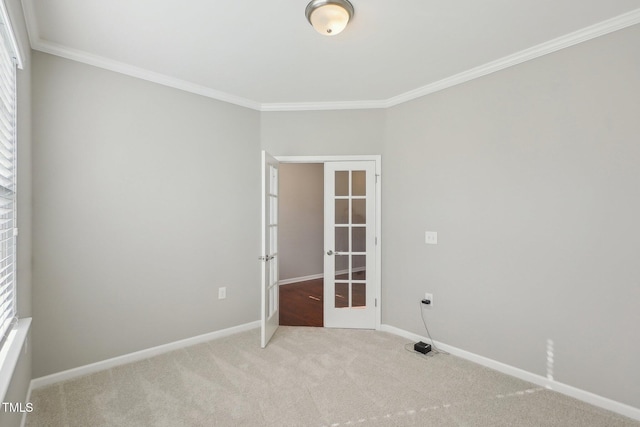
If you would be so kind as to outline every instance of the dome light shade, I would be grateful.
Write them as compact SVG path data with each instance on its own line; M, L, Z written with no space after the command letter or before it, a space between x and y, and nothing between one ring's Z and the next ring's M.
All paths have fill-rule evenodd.
M346 0L312 0L307 6L305 12L307 19L311 24L320 34L333 36L342 32L347 25L349 21L353 16L354 10L350 2Z

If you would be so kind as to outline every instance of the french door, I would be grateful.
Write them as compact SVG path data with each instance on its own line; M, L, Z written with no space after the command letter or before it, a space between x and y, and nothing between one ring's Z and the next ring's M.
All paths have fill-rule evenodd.
M262 262L262 280L261 292L262 296L261 315L261 347L265 347L279 326L279 288L278 284L279 278L278 265L279 261L278 250L278 165L278 161L266 152L262 150L262 241L260 261Z
M376 186L375 176L376 170L374 161L336 161L324 163L325 190L324 235L325 246L324 265L324 327L376 329L376 267Z

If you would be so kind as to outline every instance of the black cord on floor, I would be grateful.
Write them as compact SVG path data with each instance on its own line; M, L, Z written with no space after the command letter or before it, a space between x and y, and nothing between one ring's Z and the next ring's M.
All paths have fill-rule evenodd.
M432 357L436 354L440 354L449 355L449 353L444 351L437 348L433 339L430 334L426 321L424 317L424 311L423 313L424 308L422 302L420 302L420 311L423 324L427 333L427 335L431 343L432 350L428 354L424 354L417 352L413 349L413 343L405 344L405 350L422 356L423 357Z

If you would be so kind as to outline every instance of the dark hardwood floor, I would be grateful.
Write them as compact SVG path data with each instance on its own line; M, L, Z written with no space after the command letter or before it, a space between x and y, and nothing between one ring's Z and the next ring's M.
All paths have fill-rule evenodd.
M323 279L318 279L280 286L279 295L280 325L291 326L308 326L323 327Z
M279 291L279 316L280 325L289 326L304 326L323 327L323 312L324 308L323 291L323 278L280 286ZM355 308L365 306L366 296L365 284L354 283L352 287L352 301L351 306ZM348 297L349 293L348 284L336 283L335 307L349 307ZM366 276L365 271L353 272L353 280L364 280ZM336 279L347 279L347 275L341 276Z

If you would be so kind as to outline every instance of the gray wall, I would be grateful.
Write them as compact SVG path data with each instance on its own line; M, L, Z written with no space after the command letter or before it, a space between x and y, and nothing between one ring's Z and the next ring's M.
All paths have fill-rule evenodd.
M181 339L253 321L259 317L259 263L254 262L259 250L260 139L262 135L273 155L344 154L380 154L384 135L384 111L323 112L317 113L263 114L187 93L35 51L33 80L34 116L34 185L33 304L35 315L33 327L34 378ZM218 286L227 286L227 300L217 301ZM303 129L318 125L316 132L309 134Z
M261 144L263 149L276 156L319 156L342 155L374 155L381 154L384 145L386 110L338 110L333 111L271 112L261 113ZM291 252L286 246L286 240L292 235L286 230L284 252L281 261L281 278L294 277L287 262L287 252ZM314 264L321 263L318 273L322 273L322 255ZM318 237L314 237L315 241L324 242ZM286 175L281 182L286 185Z
M341 110L337 111L270 112L261 113L261 144L263 149L276 156L368 155L381 154L384 143L385 119L387 113L383 110Z
M418 304L426 291L434 293L434 306L426 313L432 335L436 340L545 376L547 340L554 341L554 378L558 381L640 408L640 370L637 365L640 349L637 328L640 323L640 226L640 119L640 26L635 26L396 107L388 110L383 180L384 203L383 208L383 322L424 336ZM438 245L424 245L424 231L438 231Z
M386 110L338 110L333 111L271 112L261 113L261 144L263 149L276 156L319 156L342 155L370 155L381 154L384 145ZM281 265L281 278L289 278L289 266ZM282 258L281 263L286 263L286 251ZM318 262L322 263L321 258Z
M33 153L34 229L33 307L35 315L33 326L34 373L37 377L178 340L254 321L259 317L259 223L260 183L259 119L258 112L41 53L34 53L33 87L34 105ZM227 285L227 299L217 300L217 288Z
M322 163L310 164L304 164L282 163L279 169L279 232L278 236L279 252L279 276L281 280L297 278L323 273L324 223L324 167Z
M640 272L636 258L640 251L639 122L640 100L640 27L635 26L388 110L267 113L262 114L39 53L34 55L34 209L33 324L34 376L38 376L258 319L259 193L259 148L281 155L383 154L383 322L424 335L417 304L425 291L434 293L434 306L426 316L436 340L545 376L547 340L554 340L554 379L640 408L640 372L634 363L640 348L634 328L640 323ZM439 231L439 245L424 245L424 230ZM217 286L228 285L228 300L217 301Z
M31 225L32 200L31 185L31 53L21 4L19 0L5 0L13 28L19 43L23 61L23 69L18 71L17 77L18 135L18 169L17 184L19 193L17 203L17 220L19 229L16 279L17 287L17 304L18 316L22 318L31 317L31 242L32 238ZM32 346L28 345L30 338L30 334L20 356L5 397L3 402L25 402L31 376L31 352ZM6 413L0 410L0 425L8 427L19 426L22 418L22 413Z

